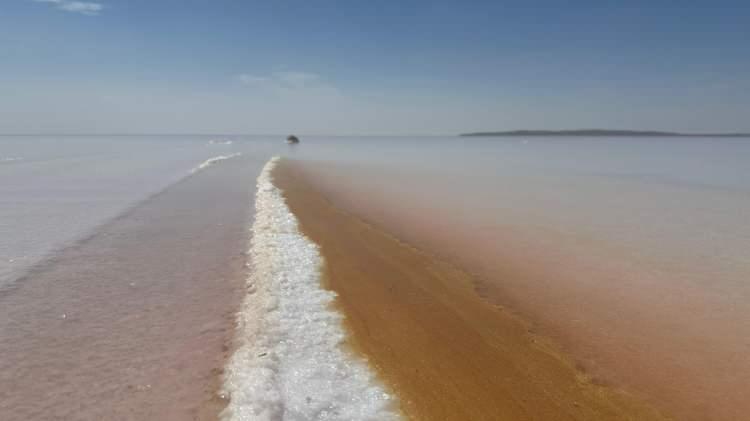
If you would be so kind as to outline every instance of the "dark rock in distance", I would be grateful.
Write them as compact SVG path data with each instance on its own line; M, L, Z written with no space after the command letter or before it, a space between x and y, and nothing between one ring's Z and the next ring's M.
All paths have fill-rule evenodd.
M297 144L300 142L298 138L297 137L293 135L289 135L286 139L286 142L289 144Z

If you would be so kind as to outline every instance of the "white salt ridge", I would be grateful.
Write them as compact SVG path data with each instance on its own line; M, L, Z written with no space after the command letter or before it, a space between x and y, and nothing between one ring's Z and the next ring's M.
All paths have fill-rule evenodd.
M230 159L241 155L241 153L235 153L230 155L222 155L215 157L210 158L191 170L191 175L197 172L210 166L219 161Z
M297 221L286 205L280 190L272 184L271 172L277 160L273 158L265 166L257 181L256 211L249 261L252 271L247 282L248 293L238 316L238 349L229 361L224 382L224 392L230 396L230 402L220 417L225 421L268 420L395 420L400 418L395 401L377 381L365 360L342 349L346 338L341 315L330 307L336 295L320 286L320 270L323 260L316 245L299 232Z

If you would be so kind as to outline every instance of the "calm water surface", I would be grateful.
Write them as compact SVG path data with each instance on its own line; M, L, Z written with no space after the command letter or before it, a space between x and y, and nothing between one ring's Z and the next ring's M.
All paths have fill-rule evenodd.
M415 242L432 240L435 251L483 274L504 279L497 294L562 342L589 371L651 397L686 419L733 419L750 412L742 392L750 388L750 211L750 141L739 139L632 139L399 137L302 137L302 144L289 148L280 137L221 136L115 137L4 137L0 142L0 419L209 419L221 405L215 394L241 290L255 179L267 158L277 153L302 161L331 193L350 198L348 205ZM240 157L222 161L190 175L206 159L242 152Z
M750 411L745 391L750 390L750 230L750 139L692 138L369 138L365 139L311 139L289 155L299 159L324 192L348 208L405 239L453 261L483 278L479 292L523 315L544 333L552 336L573 355L579 365L602 382L629 389L683 420L744 419Z

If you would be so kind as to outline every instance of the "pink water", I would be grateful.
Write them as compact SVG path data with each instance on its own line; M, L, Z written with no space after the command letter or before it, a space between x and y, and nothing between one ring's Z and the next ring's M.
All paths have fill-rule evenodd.
M87 238L69 246L34 267L0 294L0 419L6 421L25 420L181 420L214 418L224 403L217 394L225 359L230 350L235 311L243 294L245 256L252 205L253 182L264 160L238 158L218 163L175 184L96 230Z

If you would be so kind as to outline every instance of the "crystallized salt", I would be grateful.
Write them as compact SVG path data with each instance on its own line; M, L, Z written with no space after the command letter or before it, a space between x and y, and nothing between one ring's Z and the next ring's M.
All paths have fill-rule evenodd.
M238 349L229 361L223 389L231 398L222 415L223 420L392 420L400 418L394 400L376 380L366 362L341 348L346 336L340 315L331 306L336 294L322 288L320 282L321 257L316 246L298 230L296 219L286 205L280 190L272 184L271 173L278 158L273 158L267 163L257 181L256 210L250 254L251 273L247 283L247 295L238 317Z

